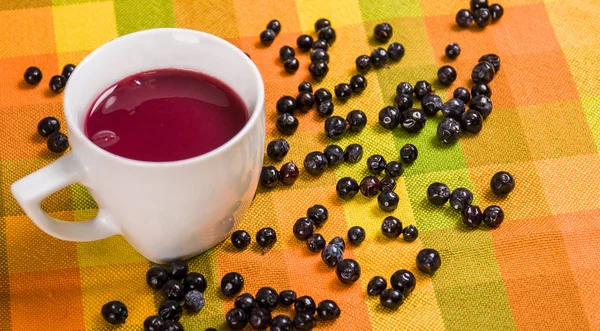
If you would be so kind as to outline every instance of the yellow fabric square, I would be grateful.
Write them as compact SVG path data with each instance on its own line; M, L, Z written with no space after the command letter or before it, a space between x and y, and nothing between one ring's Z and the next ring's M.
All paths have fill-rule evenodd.
M316 0L298 0L297 2L298 12L302 29L302 31L314 33L314 23L320 18L326 18L330 20L334 29L343 26L356 24L362 22L361 11L357 0L332 0L328 1Z

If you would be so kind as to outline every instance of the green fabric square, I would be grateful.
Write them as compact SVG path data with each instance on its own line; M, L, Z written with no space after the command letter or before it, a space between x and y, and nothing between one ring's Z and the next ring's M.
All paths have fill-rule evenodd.
M380 20L392 17L419 16L423 16L421 5L419 0L387 0L383 1L379 0L359 0L359 3L363 19L366 21L373 20Z
M117 22L118 34L122 35L141 30L154 28L167 27L175 27L175 20L173 6L171 0L156 0L148 1L126 0L119 0L115 2L115 13Z

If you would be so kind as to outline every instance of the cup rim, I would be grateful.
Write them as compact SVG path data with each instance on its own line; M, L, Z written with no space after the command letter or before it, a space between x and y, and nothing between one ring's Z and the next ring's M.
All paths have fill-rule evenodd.
M238 54L246 63L251 71L254 80L253 84L257 87L257 102L248 120L239 132L226 142L218 147L206 153L185 159L173 161L166 161L162 162L137 160L128 158L114 154L103 149L95 144L86 136L81 128L77 125L76 112L68 112L63 108L67 127L71 130L71 134L75 134L87 147L113 160L143 167L183 166L209 159L226 152L232 146L239 142L256 124L261 118L264 111L264 85L262 77L259 70L253 61L240 49L228 41L209 33L195 30L179 28L155 28L134 32L114 39L100 46L87 55L76 67L91 65L101 51L116 42L122 42L130 39L142 37L159 33L172 32L192 34L201 38L210 39L220 44L231 51ZM75 96L71 96L69 87L69 83L77 76L79 70L75 70L68 81L63 98L63 105L67 104L66 100Z

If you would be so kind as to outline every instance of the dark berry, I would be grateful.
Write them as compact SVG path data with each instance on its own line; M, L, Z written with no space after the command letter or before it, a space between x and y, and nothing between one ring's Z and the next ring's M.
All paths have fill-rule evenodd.
M468 205L463 208L462 212L462 219L464 224L471 228L476 228L480 225L483 220L483 215L481 210L478 206L472 205Z
M315 100L317 104L319 104L325 101L331 101L332 99L332 95L327 89L321 88L317 90L316 90L314 94Z
M279 315L275 317L272 320L270 327L270 331L292 331L293 323L291 319L287 316L283 315Z
M329 20L325 18L320 18L322 19L318 19L315 23L315 32L317 32L323 28L332 26L330 21Z
M294 304L294 308L297 313L306 313L312 315L314 315L316 310L316 304L312 297L308 296L302 296L297 298Z
M170 279L182 280L186 275L188 271L188 263L180 259L176 259L169 262L167 272L168 270L168 275Z
M267 29L260 33L260 40L262 44L266 46L270 46L273 42L276 36L276 32L270 29Z
M302 92L300 93L299 93L296 99L296 105L299 110L305 113L313 107L315 103L315 99L313 95L309 92Z
M24 79L27 84L33 85L37 85L41 81L43 77L42 73L40 69L32 66L32 67L27 68L24 74Z
M401 115L400 111L396 108L391 106L384 107L379 113L379 123L382 127L386 129L391 130L395 129L399 124L401 120Z
M146 274L146 281L148 285L152 288L156 290L161 289L169 279L167 271L163 267L156 266L149 269Z
M377 175L384 171L386 166L386 162L383 156L379 155L376 154L369 157L366 162L369 172L375 175Z
M269 142L267 146L267 153L268 157L275 161L279 161L283 160L288 153L290 148L289 144L288 143L285 139L280 139Z
M481 95L485 95L486 97L491 98L492 92L488 85L487 85L483 83L478 83L480 84L474 84L471 90L471 95L474 97Z
M316 320L313 315L308 314L304 313L296 313L296 314L293 320L293 324L295 328L301 331L307 331L312 330L315 326L316 328Z
M326 40L319 39L319 40L314 41L312 47L313 50L317 49L321 49L325 51L327 51L329 47L329 45Z
M327 63L323 61L314 61L316 62L312 62L309 66L309 71L313 79L318 80L320 80L324 78L327 74L329 70Z
M314 224L318 227L324 224L328 219L328 211L324 206L317 204L307 209L307 217L313 220Z
M277 102L276 107L278 114L285 114L283 113L293 114L296 109L298 109L296 101L297 100L290 96L282 96Z
M489 9L487 8L481 8L475 11L474 12L474 20L477 25L481 28L483 28L489 24L491 20L491 13Z
M461 124L463 129L468 132L473 133L477 133L481 131L483 122L483 116L477 111L470 109L461 115Z
M436 94L432 93L428 93L430 94L425 95L421 100L422 109L425 114L430 117L435 115L440 111L441 111L443 104L441 97Z
M425 114L421 109L410 108L412 109L405 110L402 114L402 120L401 125L404 130L410 133L416 133L420 131L424 128L427 119Z
M482 61L477 63L472 72L471 78L474 83L481 83L488 84L493 80L495 73L494 65L491 63L486 61Z
M305 241L306 240L311 236L312 236L314 229L314 225L313 221L309 218L299 218L295 223L293 227L293 232L295 237L299 240Z
M462 115L465 111L465 105L463 101L459 99L453 98L444 103L441 110L442 114L445 118L451 118L459 121Z
M362 159L363 151L363 149L361 145L357 144L351 144L346 147L346 149L344 153L344 160L350 164L354 164L358 162Z
M329 57L328 52L322 49L318 48L313 50L312 49L310 56L311 61L315 62L316 61L322 61L326 63L329 63Z
M303 92L307 92L311 93L313 92L313 88L311 83L307 81L302 81L298 86L298 92L302 93Z
M401 235L402 229L402 224L398 218L392 216L388 216L383 220L381 228L382 232L386 237L391 238L396 238Z
M439 69L437 75L438 76L438 80L441 84L446 85L450 85L455 81L457 77L457 73L455 69L451 66L447 65L440 68Z
M279 34L279 33L281 29L281 24L279 21L274 19L275 20L271 20L267 25L266 28L269 29L273 30L276 33L274 34Z
M378 204L380 209L385 212L391 212L397 209L397 208L399 201L399 197L395 192L385 190L387 191L382 191L382 192L378 197Z
M160 331L164 323L165 322L163 318L159 316L150 316L145 319L143 324L144 330L145 331Z
M400 150L400 157L405 163L410 164L411 164L417 159L418 155L418 150L415 145L411 144L405 144Z
M489 7L488 2L488 0L471 0L470 3L470 7L472 11L476 11L478 9L483 8L487 8Z
M387 62L389 58L389 56L386 50L382 48L376 48L371 54L371 61L372 65L376 68L380 68L384 66Z
M279 172L280 176L280 181L285 185L293 185L298 178L299 176L299 170L295 163L293 162L290 162L283 164Z
M383 277L379 276L374 276L369 282L367 286L367 294L371 296L377 296L381 294L387 287L387 282Z
M361 74L357 74L352 77L350 81L350 86L353 93L357 93L357 94L361 93L366 89L367 85L367 81L365 77Z
M349 130L353 132L360 132L363 130L367 123L367 119L366 115L363 111L359 110L351 110L347 115L346 120L349 126Z
M49 86L52 91L56 93L60 92L65 88L67 80L64 76L60 75L55 75L50 79Z
M235 272L231 272L224 275L221 281L221 291L224 295L228 297L232 297L241 291L244 286L244 279L241 274ZM257 242L262 242L257 238ZM258 238L258 233L257 236Z
M321 257L325 264L329 266L329 267L333 267L337 265L342 259L343 250L340 246L333 244L328 244L330 245L325 246L323 250L322 249Z
M374 30L374 34L375 38L381 42L387 42L391 38L393 34L393 30L391 25L387 23L380 23L375 26Z
M418 237L418 229L413 225L409 225L402 230L403 240L407 242L411 242L415 241Z
M299 68L299 61L295 58L289 58L291 59L286 59L283 64L284 66L285 71L289 73L295 73Z
M258 308L258 305L256 301L252 295L248 293L244 293L236 298L234 302L235 309L236 308L238 308L243 310L246 314L250 314L253 309Z
M184 329L182 325L177 321L171 320L166 320L160 330L163 331L184 331Z
M250 314L249 323L254 329L260 330L264 330L270 325L272 317L270 311L266 309L262 308L254 308Z
M297 129L299 124L298 120L291 114L287 113L285 113L278 116L276 123L277 128L279 132L286 135L290 135L294 133Z
M317 33L318 37L318 39L324 40L330 45L331 45L335 42L336 38L336 33L335 31L332 27L328 26L330 27L324 27L320 29Z
M398 61L399 60L404 56L405 52L404 46L400 43L394 42L395 43L391 43L388 47L388 54L390 59L394 61Z
M413 100L411 95L399 94L394 98L394 102L399 111L402 112L411 108L412 108L413 104Z
M204 307L205 303L205 299L203 295L200 291L196 290L192 290L190 291L185 294L184 305L188 313L196 313L198 312Z
M391 191L395 190L397 184L395 179L391 177L384 177L384 178L380 180L380 187L381 191Z
M338 305L334 301L330 300L322 300L318 305L316 309L317 314L321 320L333 320L337 319L340 315L341 311Z
M448 58L453 59L457 58L460 55L461 49L459 45L455 43L451 43L447 45L445 49L445 53Z
M365 229L359 226L354 226L349 229L347 234L349 242L354 245L359 245L365 240L366 236Z
M401 177L404 171L404 168L402 164L396 161L392 161L388 163L387 162L385 169L386 175L392 178L396 178Z
M504 213L502 209L498 206L493 205L486 208L483 213L483 221L487 226L492 227L498 227L503 221L504 217Z
M336 274L338 278L342 283L346 284L350 284L356 282L360 278L361 270L360 265L355 260L351 259L344 259L337 264L336 269Z
M474 18L472 12L468 10L464 9L463 9L459 11L458 11L456 15L455 21L460 27L467 28L472 24Z
M487 97L484 95L480 95L478 96L473 98L470 103L469 106L470 109L477 111L482 115L484 119L487 118L490 114L493 108L493 104L491 100Z
M58 153L62 153L67 150L69 146L68 137L64 134L60 132L54 132L49 135L47 141L47 147L51 152Z
M464 102L462 103L468 104L470 100L471 96L469 90L463 87L459 87L454 90L453 97L462 101Z
M168 281L167 281L163 287L162 286L162 290L165 296L168 300L172 300L179 301L183 300L185 296L185 292L186 292L183 284L178 280L172 279Z
M314 176L321 175L328 167L328 163L327 158L325 154L317 151L318 152L312 152L308 154L305 158L304 163L305 170L310 174Z
M419 81L415 84L414 89L414 93L417 98L417 99L421 100L424 96L432 92L432 87L430 83L426 81Z
M492 24L496 22L502 17L504 10L502 6L498 4L494 4L489 7L489 8L491 15Z
M364 178L363 178L360 184L360 192L366 197L372 197L377 196L378 193L379 195L379 179L375 176L368 176Z
M494 54L485 54L487 55L483 55L478 61L479 62L488 62L492 64L496 73L499 71L500 67L500 58L498 55Z
M320 234L314 234L308 238L307 241L307 248L312 252L320 252L325 247L326 243L324 237Z
M248 316L242 309L236 308L232 309L226 313L226 320L228 327L234 330L240 330L244 328L248 323Z
M347 101L352 95L352 89L349 84L342 83L344 84L339 84L334 87L334 92L337 98L342 101Z
M329 243L329 245L336 245L342 249L343 252L345 249L345 242L343 238L338 236L335 236Z
M402 82L397 85L396 90L397 95L405 95L412 96L414 90L411 84L407 82Z
M260 174L259 181L262 187L267 188L272 188L276 187L279 182L280 178L280 174L278 170L273 166L263 166Z
M326 119L324 127L325 131L326 137L336 140L341 139L345 132L348 124L344 118L337 116L332 116Z
M491 189L495 194L500 195L505 195L509 193L514 189L515 183L514 177L509 173L504 171L500 171L493 175L490 183Z
M185 291L190 292L188 291L196 290L202 293L206 290L207 286L207 281L205 277L201 274L197 272L189 272L185 277L183 282ZM246 233L248 240L248 244L250 238L246 231L241 231Z
M359 190L359 186L357 182L352 178L348 177L344 177L337 182L336 189L338 196L344 200L350 200L357 194Z
M433 249L426 248L421 250L418 254L416 258L416 263L419 270L423 272L431 275L440 268L441 264L441 258L438 252Z
M297 38L297 45L300 50L305 51L309 51L312 47L313 42L313 38L311 36L307 35L302 35Z
M128 311L126 306L122 303L118 301L110 301L102 306L101 313L104 319L109 323L114 325L123 324L126 320L128 316Z
M255 294L255 299L259 307L260 307L270 310L268 311L273 311L279 304L279 295L276 290L270 287L263 287L258 290L256 296Z
M158 309L158 315L162 318L166 320L173 320L178 321L181 317L183 311L182 308L177 301L171 300L164 300L160 305Z
M393 289L387 289L382 292L380 296L380 301L381 305L387 308L395 310L399 308L403 303L404 300L401 292L397 290Z
M427 198L432 204L440 206L445 204L450 198L451 193L447 185L437 182L433 182L435 183L430 184L427 190Z
M400 291L404 295L402 296L406 297L411 293L412 293L416 285L416 279L412 272L403 269L397 271L391 276L390 280L390 284L393 289Z
M329 145L325 148L324 153L327 159L328 165L329 167L333 167L342 164L344 161L344 152L342 148L340 146L336 145Z
M471 204L473 200L473 195L468 189L464 188L458 188L453 190L450 197L450 205L453 209L457 210L461 210L465 207Z
M295 291L291 290L285 290L279 293L279 303L284 306L288 307L292 305L296 301L297 297L297 295Z
M284 61L295 57L295 52L293 48L289 46L282 46L280 49L279 53L280 59Z
M450 144L455 143L459 139L462 129L460 123L456 120L452 118L447 118L440 122L437 128L437 136L440 141L445 144Z
M277 240L277 236L275 230L269 227L265 228L263 228L258 231L256 235L256 241L259 246L264 247L268 247L274 245ZM242 286L243 284L243 278L242 280Z
M326 117L332 115L334 111L334 105L332 101L330 100L325 100L320 103L318 103L317 108L317 113L322 116Z
M366 73L370 70L372 66L370 57L366 55L362 55L358 57L357 57L355 61L356 68L358 72L362 73Z

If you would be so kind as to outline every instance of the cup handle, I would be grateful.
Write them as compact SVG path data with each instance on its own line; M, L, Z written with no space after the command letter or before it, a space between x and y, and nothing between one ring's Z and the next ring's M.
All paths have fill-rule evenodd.
M41 209L42 200L59 190L71 184L78 182L82 177L84 170L71 152L47 166L17 181L10 186L13 195L25 212L38 227L51 236L68 241L91 241L106 238L118 234L118 230L106 209L100 208L96 217L90 220L78 222L68 222L56 219L50 216Z

